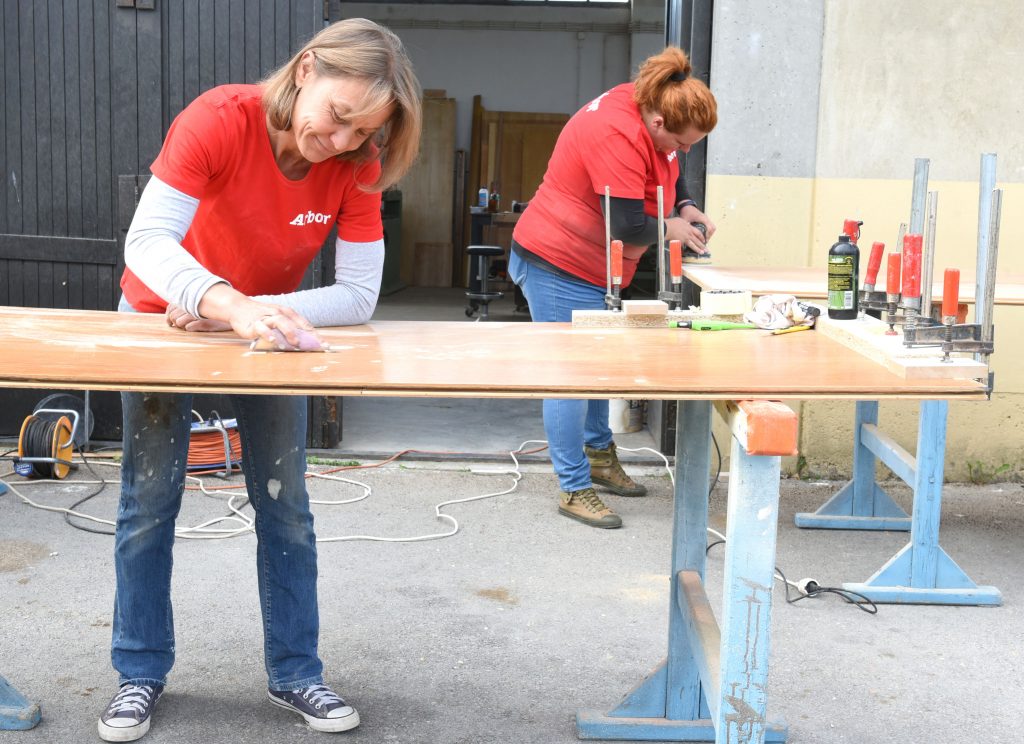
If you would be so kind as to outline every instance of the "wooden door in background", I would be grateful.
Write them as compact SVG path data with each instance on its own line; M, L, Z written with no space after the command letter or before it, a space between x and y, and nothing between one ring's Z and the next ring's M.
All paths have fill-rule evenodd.
M462 216L465 236L470 236L470 207L476 205L478 189L482 187L496 190L500 196L499 211L511 210L513 201L525 202L531 199L541 182L556 141L569 116L565 114L488 111L482 106L481 97L476 95L474 102L472 137L467 195ZM465 246L457 246L456 261L461 264L463 283L468 281L468 261L464 251Z
M401 259L400 270L402 281L413 286L451 286L453 253L452 228L455 151L455 99L443 97L425 96L423 100L423 125L419 158L399 184L402 195Z

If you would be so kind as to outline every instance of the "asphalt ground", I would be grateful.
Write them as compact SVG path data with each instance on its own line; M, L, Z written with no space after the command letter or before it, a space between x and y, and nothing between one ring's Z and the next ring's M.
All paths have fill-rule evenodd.
M557 485L548 464L532 462L512 492L442 508L460 523L451 537L415 542L339 541L320 544L321 652L328 680L360 711L362 726L346 734L319 734L266 700L252 533L218 540L179 539L175 548L174 601L178 659L145 741L222 743L323 741L444 743L513 742L551 744L576 742L573 715L578 708L609 710L665 656L672 490L664 470L647 464L627 468L651 490L645 499L606 498L626 522L620 530L592 529L556 514ZM1024 490L1018 483L945 488L941 544L973 580L1000 588L1005 602L998 608L882 605L874 616L830 595L787 605L780 582L774 595L768 699L770 716L790 724L789 742L823 744L1016 742L1024 716L1024 613L1021 608L1024 546ZM56 513L30 508L10 491L0 497L0 674L43 710L41 725L26 732L0 732L0 744L97 742L96 720L117 685L108 657L113 591L112 537L75 530ZM316 505L317 532L323 538L362 535L413 537L451 530L451 525L434 517L437 503L507 490L516 483L511 475L476 472L508 469L509 463L413 462L341 474L370 486L368 498L344 505ZM825 587L866 580L907 542L907 533L808 531L793 527L793 513L817 509L842 483L782 481L777 565L792 579L811 577ZM81 470L68 481L26 487L16 475L5 479L39 504L69 507L93 487L74 482L90 475ZM227 512L225 498L188 492L178 525L194 525ZM316 479L309 484L314 499L341 501L366 493L360 485ZM722 547L710 549L706 584L714 608L720 606ZM79 507L90 514L112 519L117 506L116 486ZM724 478L711 497L711 526L724 531L726 489ZM909 509L909 492L904 486L885 485Z

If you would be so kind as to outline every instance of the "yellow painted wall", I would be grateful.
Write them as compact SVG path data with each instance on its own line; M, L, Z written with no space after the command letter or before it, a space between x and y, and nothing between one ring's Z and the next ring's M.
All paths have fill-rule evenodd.
M719 228L712 245L717 266L825 266L827 251L840 232L844 218L863 219L861 246L880 239L890 247L895 243L899 223L909 221L913 165L910 158L907 180L799 178L709 175L707 189L708 214ZM994 315L996 350L991 362L995 375L995 392L990 402L952 404L948 428L946 472L950 480L965 480L994 473L1005 464L1012 466L999 477L1024 477L1024 344L1016 341L1017 329L1024 329L1024 306L998 306ZM807 462L807 474L835 477L849 476L854 405L852 401L800 403L801 425L800 451ZM930 181L929 189L939 193L936 239L936 275L946 267L959 267L973 275L976 251L978 182ZM1019 247L1024 241L1024 183L997 184L1004 190L1000 240L999 274L1024 274L1024 254ZM912 452L916 449L917 405L909 401L882 405L880 419L886 431ZM796 457L783 462L789 472L797 471Z

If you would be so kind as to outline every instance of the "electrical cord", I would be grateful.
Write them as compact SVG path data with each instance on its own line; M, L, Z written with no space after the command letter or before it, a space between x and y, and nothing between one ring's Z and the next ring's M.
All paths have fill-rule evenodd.
M848 603L869 614L878 614L878 606L866 596L850 590L833 587L822 587L812 579L806 579L799 583L790 581L777 565L774 570L776 579L783 583L785 590L785 599L788 604L794 604L805 599L818 597L827 594L834 594L841 597ZM724 545L727 541L717 533L709 529L708 531L720 537L706 547L706 555L710 553L710 550L718 545ZM791 587L795 592L795 596L791 597L790 591Z
M226 495L229 514L211 519L193 527L176 527L175 537L197 539L213 539L239 536L254 531L254 519L241 511L250 503L245 485L225 485L211 489L197 475L186 475L186 481L195 484L186 486L186 490L195 490L207 496L217 498ZM455 535L460 529L458 521L453 517L440 511L445 507L495 497L513 492L522 478L516 454L531 454L542 451L546 447L524 450L526 445L534 442L547 443L540 440L528 440L510 453L515 467L510 470L483 471L473 470L476 474L514 476L512 485L504 490L441 502L434 507L436 518L447 522L452 527L448 531L408 537L391 537L367 535L354 535L318 538L317 542L329 542L362 540L388 542L411 542L438 539ZM86 520L114 527L114 522L77 511L77 507L102 492L106 485L117 482L102 479L87 461L87 466L97 481L75 480L74 485L98 483L100 488L78 501L70 508L56 507L38 503L29 498L17 487L4 481L23 502L35 508L62 513L66 521L75 528L99 534L112 535L111 531L93 529L74 522L70 518ZM372 489L368 484L333 474L342 471L380 467L410 453L451 455L460 453L408 449L397 453L378 463L336 467L322 472L307 471L306 478L331 480L357 486L363 489L363 494L350 499L334 500L310 499L310 504L331 505L342 505L364 500L371 495ZM49 479L38 479L21 483L20 487L47 484L57 482ZM96 465L120 468L119 463L95 462ZM232 522L240 526L226 528L216 526L224 522ZM13 470L0 476L0 480L13 474Z
M98 487L90 493L77 501L69 507L68 511L63 514L63 518L66 523L77 529L92 533L110 536L114 535L114 530L105 530L93 528L86 525L79 525L72 521L76 510L83 504L102 493L108 484L95 470L90 462L85 456L84 452L79 452L79 456L89 472L99 481Z
M778 567L774 570L781 576L785 586L785 597L787 603L794 604L805 599L817 597L826 594L835 594L848 603L869 614L878 614L878 605L864 595L850 590L832 587L822 587L812 580L806 580L805 585L807 589L801 590L799 585L789 581ZM790 586L794 586L800 593L794 599L790 598Z
M317 538L317 542L370 541L383 542L419 542L451 537L461 529L456 518L443 512L443 508L514 493L522 477L518 455L542 452L547 446L546 440L526 440L508 454L514 463L511 469L487 470L473 469L473 474L490 475L508 475L513 478L511 486L503 490L440 502L434 506L435 518L448 523L450 529L440 532L404 537L368 535L349 535ZM239 536L254 531L254 519L242 511L250 502L244 485L224 485L210 490L198 474L188 474L185 480L196 485L186 486L186 490L196 490L208 497L217 498L227 494L228 514L210 519L193 527L177 527L174 534L178 537L196 539L215 539ZM408 454L452 455L461 453L405 449L377 463L340 466L323 471L307 471L306 479L322 479L353 485L363 489L362 495L347 499L326 500L310 498L310 505L344 505L366 500L373 492L368 484L334 474L344 471L382 467ZM71 521L75 518L115 526L113 522L76 511L78 507L101 493L107 485L116 482L102 479L82 452L78 454L96 481L73 481L78 484L98 483L99 487L66 509L38 504L30 500L8 481L3 482L29 506L62 513L66 522L77 529L104 535L114 535L113 531L96 529ZM877 605L864 595L848 590L832 587L822 587L812 580L795 583L789 580L777 566L774 577L784 583L786 603L793 604L801 600L826 594L835 594L865 612L877 615ZM674 489L675 483L674 473L667 456L650 447L622 448L626 452L651 452L662 460ZM715 547L726 543L725 535L708 526L707 533L716 538L706 546L706 556ZM709 499L720 478L722 460L717 441L712 437L717 457L717 469L708 494ZM41 479L21 484L31 485L55 482ZM240 526L228 528L216 526L226 521ZM99 465L120 468L118 463L95 462ZM524 448L531 443L543 446L528 450ZM791 586L797 596L791 597ZM0 476L0 480L11 473Z

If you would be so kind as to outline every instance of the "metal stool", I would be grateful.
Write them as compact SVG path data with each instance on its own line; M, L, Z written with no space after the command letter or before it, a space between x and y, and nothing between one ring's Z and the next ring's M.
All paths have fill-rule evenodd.
M488 320L488 305L493 300L500 299L504 296L504 292L488 290L488 278L491 257L503 255L505 250L497 246L485 245L469 245L465 251L471 256L470 286L466 293L469 303L465 311L466 316L471 318L479 309L480 313L478 320Z

